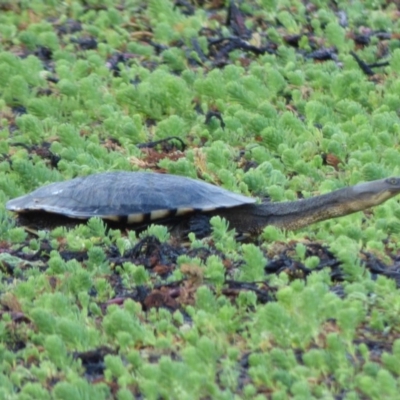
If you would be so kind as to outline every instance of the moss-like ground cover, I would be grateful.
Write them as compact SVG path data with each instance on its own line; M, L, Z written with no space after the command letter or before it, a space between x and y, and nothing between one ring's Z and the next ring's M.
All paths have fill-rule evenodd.
M186 244L171 239L165 226L153 226L140 234L127 230L107 230L101 220L93 219L86 225L34 232L23 229L5 209L6 201L49 182L106 170L161 170L202 179L241 193L271 197L273 201L291 200L363 181L400 174L400 30L398 2L385 1L256 0L243 2L150 0L100 1L0 1L0 399L274 399L399 399L400 387L400 273L399 268L400 206L396 198L370 211L332 220L290 234L268 226L256 242L239 243L222 219L213 219L213 236L200 241L191 236Z

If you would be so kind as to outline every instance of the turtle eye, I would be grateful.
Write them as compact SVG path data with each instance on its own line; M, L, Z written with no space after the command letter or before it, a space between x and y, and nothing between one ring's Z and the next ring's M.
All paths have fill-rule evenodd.
M392 177L393 178L388 178L387 181L388 184L393 185L398 185L399 183L399 179Z

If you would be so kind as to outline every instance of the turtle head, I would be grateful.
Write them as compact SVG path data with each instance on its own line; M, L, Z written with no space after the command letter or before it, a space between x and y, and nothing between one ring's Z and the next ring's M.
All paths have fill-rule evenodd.
M400 193L400 177L391 177L385 179L377 180L359 184L349 188L351 197L355 198L357 202L363 203L364 208L370 207L378 205Z

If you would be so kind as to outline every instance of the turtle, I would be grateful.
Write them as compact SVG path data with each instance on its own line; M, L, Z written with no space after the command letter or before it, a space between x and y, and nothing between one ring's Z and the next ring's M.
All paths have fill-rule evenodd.
M118 171L99 173L50 184L39 188L30 193L7 202L6 209L18 213L51 213L74 219L85 220L94 217L135 227L146 225L153 222L161 223L175 221L183 217L206 216L206 220L213 216L218 215L225 218L231 227L241 233L258 234L269 224L287 230L295 230L326 219L342 216L375 206L400 193L400 176L372 181L342 188L329 193L295 201L258 203L256 198L232 192L212 184L182 176L149 172L134 172Z

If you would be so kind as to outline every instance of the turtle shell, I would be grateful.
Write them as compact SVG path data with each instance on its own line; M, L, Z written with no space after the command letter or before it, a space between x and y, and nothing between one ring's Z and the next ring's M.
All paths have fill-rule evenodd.
M73 179L44 186L26 195L9 201L5 206L8 210L20 213L24 212L43 211L63 215L71 218L86 219L93 217L99 217L103 219L128 223L138 223L156 220L174 216L178 216L197 211L205 212L248 204L255 203L255 199L231 192L208 183L179 176L146 172L106 172Z

